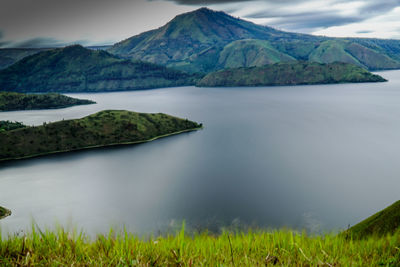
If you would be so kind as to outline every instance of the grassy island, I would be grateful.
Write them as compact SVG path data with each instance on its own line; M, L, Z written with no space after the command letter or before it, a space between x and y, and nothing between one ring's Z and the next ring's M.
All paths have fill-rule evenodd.
M64 108L77 105L95 104L95 102L90 100L78 99L55 93L39 94L30 94L10 92L0 92L0 111L32 110L37 109L51 109Z
M11 211L5 208L0 206L0 219L2 219L6 217L11 215Z
M287 62L285 63L277 63L260 67L236 68L223 70L211 73L207 75L197 83L197 86L204 87L223 87L246 86L260 86L283 85L321 84L344 83L375 82L383 82L387 80L362 68L351 64L338 62L325 64L314 62Z
M149 141L165 136L193 130L203 127L202 125L188 120L175 117L160 113L154 114L139 113L135 112L116 110L107 110L79 119L69 120L65 120L34 127L28 127L7 131L0 132L0 161L7 160L33 157L41 155L98 147L125 144L131 144Z

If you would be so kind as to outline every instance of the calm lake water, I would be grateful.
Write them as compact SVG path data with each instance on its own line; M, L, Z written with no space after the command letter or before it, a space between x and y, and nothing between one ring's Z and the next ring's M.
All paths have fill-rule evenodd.
M99 104L56 110L12 112L0 112L0 120L16 120L31 125L63 119L79 118L104 109L124 109L142 112L163 112L203 123L205 128L199 131L169 137L145 144L68 153L0 164L0 204L12 210L12 216L0 221L1 231L12 232L29 229L33 219L41 228L52 227L56 224L83 229L91 234L108 232L110 225L140 234L155 233L179 226L183 219L191 229L219 229L224 226L281 227L305 228L315 232L345 229L399 199L400 175L400 71L387 71L378 73L388 79L388 83L245 88L204 88L186 87L127 92L88 94L71 94L71 96L95 100Z

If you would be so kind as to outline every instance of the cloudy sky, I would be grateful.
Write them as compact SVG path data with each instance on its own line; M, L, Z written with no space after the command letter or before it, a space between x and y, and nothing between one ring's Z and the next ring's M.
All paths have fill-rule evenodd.
M220 10L258 24L268 25L282 30L330 36L346 36L388 38L400 39L400 0L262 0L208 0L204 1L200 0L0 0L0 47L38 47L61 46L66 44L77 43L85 45L92 45L111 44L141 32L162 26L178 14L196 9L205 6L216 10Z

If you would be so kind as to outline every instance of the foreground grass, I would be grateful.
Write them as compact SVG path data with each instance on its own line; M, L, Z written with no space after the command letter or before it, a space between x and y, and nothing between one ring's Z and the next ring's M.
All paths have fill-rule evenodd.
M43 232L34 228L28 235L0 236L0 266L56 266L60 265L77 266L264 266L269 265L298 266L378 266L400 266L400 232L382 237L371 237L359 240L353 240L341 235L328 234L323 236L309 236L304 233L298 233L287 230L282 230L271 232L257 231L230 233L226 232L217 236L206 233L195 235L186 235L183 229L174 235L162 237L142 239L129 233L116 234L111 230L107 236L101 235L92 240L82 233L70 232L60 229L55 232Z

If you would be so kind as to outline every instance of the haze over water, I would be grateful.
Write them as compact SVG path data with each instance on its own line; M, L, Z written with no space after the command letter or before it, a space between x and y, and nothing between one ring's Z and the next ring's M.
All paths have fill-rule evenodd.
M91 233L107 233L111 225L141 234L162 231L177 226L184 220L191 228L216 230L223 226L283 227L304 228L315 232L347 228L399 199L400 175L400 71L387 71L378 73L388 79L388 83L244 88L204 88L186 87L139 91L91 94L69 94L75 97L92 99L99 104L58 110L7 112L0 113L0 120L22 121L29 125L64 119L79 118L104 109L124 109L142 112L161 112L204 123L205 129L198 131L166 138L144 144L67 153L26 160L0 163L0 204L12 210L12 216L0 221L1 230L12 232L29 228L33 217L40 227L53 226L55 222L84 229Z

